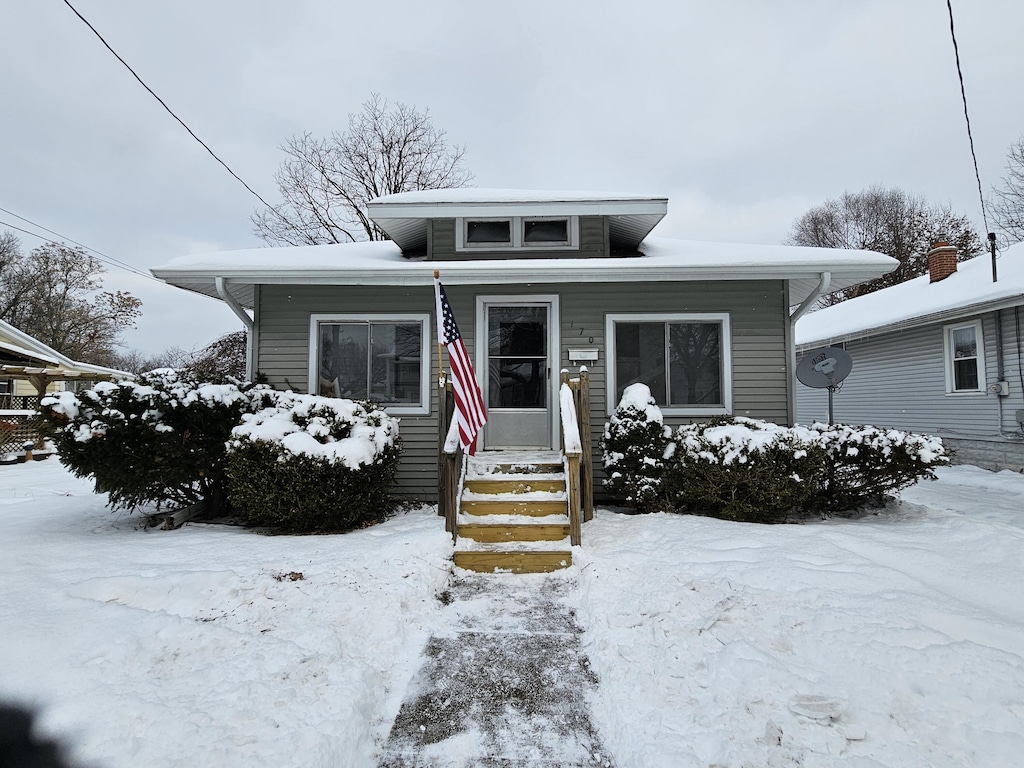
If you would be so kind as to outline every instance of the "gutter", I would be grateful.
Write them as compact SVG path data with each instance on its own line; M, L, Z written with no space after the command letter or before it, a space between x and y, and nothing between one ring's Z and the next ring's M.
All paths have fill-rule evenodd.
M224 277L216 276L215 283L217 294L229 307L232 311L242 322L246 330L247 347L246 354L246 379L251 381L253 377L254 363L254 348L253 344L254 328L254 320L248 314L241 305L227 290L227 282Z

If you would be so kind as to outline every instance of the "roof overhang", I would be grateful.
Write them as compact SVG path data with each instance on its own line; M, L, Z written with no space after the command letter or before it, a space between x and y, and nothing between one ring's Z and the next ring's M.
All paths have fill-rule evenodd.
M852 331L826 336L796 344L796 350L801 351L822 346L829 346L891 333L900 332L939 323L951 323L958 320L1000 310L1024 306L1024 297L1018 296L992 301L978 302L944 310Z
M718 244L657 239L657 244L641 246L642 255L627 257L434 261L405 259L396 245L389 242L251 250L200 257L184 257L151 271L155 276L174 286L219 299L217 285L220 277L222 289L243 307L253 308L255 285L265 285L432 286L434 269L439 269L445 284L458 285L673 282L763 280L787 280L790 304L797 305L819 287L822 273L831 272L831 288L836 291L890 272L898 262L882 254L828 249Z
M570 193L467 189L463 190L435 190L384 196L367 203L368 216L406 252L425 250L430 219L512 217L591 216L608 216L610 239L614 247L628 249L637 247L667 213L668 198L636 195L618 195L595 193Z

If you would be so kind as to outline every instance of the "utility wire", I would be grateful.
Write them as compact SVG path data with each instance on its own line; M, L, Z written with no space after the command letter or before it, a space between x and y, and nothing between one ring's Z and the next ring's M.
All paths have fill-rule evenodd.
M163 283L163 281L157 280L152 274L148 274L135 268L99 252L86 246L81 247L98 254L96 258L100 261L107 263L113 266L139 276L139 278L144 278L147 280L151 280L155 283ZM20 232L24 232L37 239L48 242L49 238L45 238L39 233L0 219L0 226L4 226L10 229L15 229ZM10 214L15 217L18 214ZM35 227L39 224L33 224Z
M75 244L95 254L102 260L113 266L121 268L144 277L153 277L147 273L125 262L119 260L104 253L31 220L0 206L0 211L8 214L37 228L56 236L62 240ZM38 238L46 240L37 234L20 228L14 228ZM5 226L13 227L13 225L5 224Z
M176 115L160 97L148 86L132 68L107 42L93 26L68 0L63 1L96 36L103 44L128 70L135 78L192 137L221 165L254 196L267 207L276 212L275 208L268 203L255 191L219 157L213 151L206 143L202 141L184 121Z
M968 110L964 83L954 26L951 0L947 0L950 24L950 30L955 56L956 64L964 110L967 131L978 189L985 232L989 231L982 185L974 145Z

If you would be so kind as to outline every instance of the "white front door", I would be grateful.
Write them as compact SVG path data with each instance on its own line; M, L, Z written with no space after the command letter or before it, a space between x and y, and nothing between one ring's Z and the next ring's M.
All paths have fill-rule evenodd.
M478 330L478 360L482 362L481 382L488 409L488 422L484 430L484 449L551 449L555 444L555 416L557 409L557 366L558 362L557 297L479 297L478 316L483 327Z

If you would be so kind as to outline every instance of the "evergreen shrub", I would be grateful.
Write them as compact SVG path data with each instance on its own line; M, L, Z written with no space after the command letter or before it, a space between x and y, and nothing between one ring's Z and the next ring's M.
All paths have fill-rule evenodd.
M662 415L644 384L629 386L604 431L605 488L638 511L670 511L706 514L731 520L768 523L782 522L796 515L845 513L883 502L886 497L925 478L935 479L934 467L950 463L940 439L891 429L815 424L811 427L783 427L756 419L720 417L703 423L684 425L674 431L665 426Z
M397 421L372 403L288 393L279 393L275 404L256 413L243 415L243 423L234 429L228 447L228 492L235 515L248 524L274 527L290 532L338 532L380 521L387 515L390 490L397 468L400 449Z
M602 440L603 460L606 476L604 484L614 496L624 500L639 512L661 511L667 500L662 484L667 453L671 451L671 429L664 425L663 418L646 384L633 384L626 388L616 409L606 424Z
M813 497L826 466L825 450L817 444L814 433L798 428L792 429L753 419L721 417L706 422L681 426L674 434L675 449L668 473L677 511L692 511L737 521L769 523L781 522L794 513L802 511Z
M810 428L828 457L827 472L817 484L818 490L808 502L808 511L827 514L854 510L866 506L877 506L883 503L886 497L914 484L923 478L935 479L934 467L949 464L949 457L940 438L892 429L881 429L871 426L829 425L815 422Z
M240 422L241 415L270 394L268 389L256 388L248 392L233 384L205 384L167 368L142 374L134 381L102 382L80 393L60 392L44 397L41 403L41 417L57 449L60 460L78 477L93 477L96 492L107 492L111 508L133 509L149 504L183 506L204 502L210 514L224 510L225 445L233 427Z

